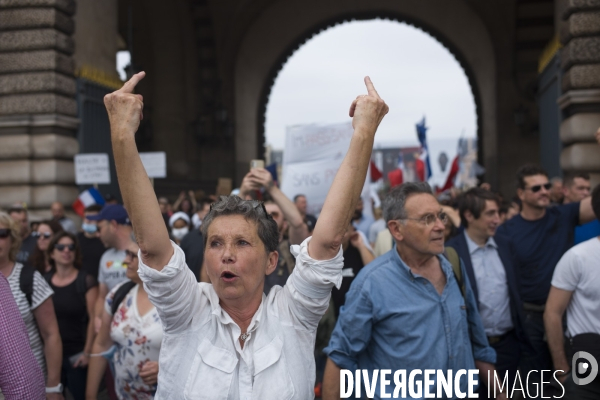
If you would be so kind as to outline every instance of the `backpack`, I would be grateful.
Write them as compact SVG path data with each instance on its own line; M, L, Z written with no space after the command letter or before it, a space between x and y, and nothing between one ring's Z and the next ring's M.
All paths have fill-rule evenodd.
M113 297L111 308L111 316L115 314L118 308L125 298L128 293L136 286L136 283L132 281L128 281L120 286L116 291Z
M30 307L32 306L33 285L35 269L28 265L23 265L20 274L19 279L19 283L21 292L25 294L27 300Z
M460 290L464 299L465 296L465 283L462 276L462 271L460 263L460 259L455 249L451 247L445 247L444 255L452 265L454 275Z

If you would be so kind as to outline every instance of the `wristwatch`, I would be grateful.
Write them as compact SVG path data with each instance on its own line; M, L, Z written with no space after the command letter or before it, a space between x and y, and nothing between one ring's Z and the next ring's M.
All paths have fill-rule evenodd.
M56 386L52 387L46 387L46 393L62 393L63 387L62 383L60 383Z

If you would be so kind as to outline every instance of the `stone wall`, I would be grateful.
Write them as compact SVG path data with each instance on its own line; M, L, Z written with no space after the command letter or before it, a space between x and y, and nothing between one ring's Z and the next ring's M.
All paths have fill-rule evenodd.
M559 99L559 104L563 112L564 119L560 128L561 140L565 146L561 155L561 167L566 171L580 171L589 172L592 178L592 184L600 183L600 148L594 139L594 134L600 126L600 0L560 0L560 5L557 12L561 18L560 27L560 39L564 47L561 51L561 66L563 70L562 90L565 94Z
M69 206L79 194L74 184L73 156L79 151L75 133L78 126L73 57L74 47L73 43L75 0L0 0L0 207L4 208L18 201L26 202L32 210L47 210L53 201L58 200Z

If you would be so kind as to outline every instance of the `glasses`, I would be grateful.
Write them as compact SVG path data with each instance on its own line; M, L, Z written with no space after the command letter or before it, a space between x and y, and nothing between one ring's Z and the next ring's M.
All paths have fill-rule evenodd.
M412 220L417 221L421 223L428 227L434 224L438 218L444 225L448 222L448 216L445 212L441 212L436 215L437 214L428 214L420 218L400 218L400 220Z
M43 238L45 239L49 239L51 238L53 234L52 233L44 232L46 233L34 232L32 234L33 237L37 237L39 239Z
M10 229L0 229L0 238L6 238L10 236Z
M526 190L530 190L534 193L536 193L540 191L542 187L547 191L549 191L552 187L552 183L545 183L547 184L539 185L535 185L529 188L524 189Z
M133 252L129 250L125 250L125 253L126 257L130 257L133 261L133 259L138 257L137 253L135 252Z
M55 247L55 249L61 252L65 250L66 249L71 252L75 250L75 245L73 244L67 244L69 245L63 244L56 244Z

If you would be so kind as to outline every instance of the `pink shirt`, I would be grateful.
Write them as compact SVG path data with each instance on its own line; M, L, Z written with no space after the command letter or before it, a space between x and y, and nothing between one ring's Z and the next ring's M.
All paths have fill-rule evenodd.
M44 377L41 369L33 354L24 322L19 311L8 282L0 272L0 389L6 400L28 399L35 400L42 400L46 398Z

